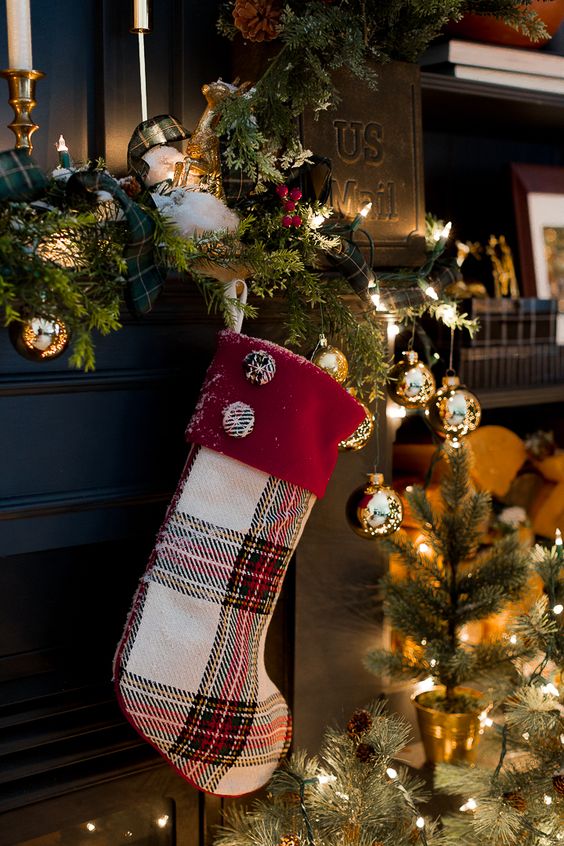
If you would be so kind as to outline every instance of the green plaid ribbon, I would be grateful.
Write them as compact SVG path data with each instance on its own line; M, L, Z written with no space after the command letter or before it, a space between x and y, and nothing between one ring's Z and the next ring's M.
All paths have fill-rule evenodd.
M357 245L350 241L346 240L342 240L341 246L340 250L332 250L326 252L327 257L332 266L345 278L359 297L365 299L369 286L374 282L375 277L374 273L368 265Z
M128 272L126 300L130 309L134 315L141 316L151 311L153 305L164 285L164 277L154 261L154 240L155 224L152 218L136 203L128 196L115 179L105 172L95 171L86 171L73 174L66 184L68 194L98 191L107 191L122 208L128 227L128 238L124 251L124 257Z
M134 131L129 142L127 158L129 170L144 180L149 169L142 157L148 150L156 146L188 139L190 135L189 131L173 116L165 114L156 116L139 124Z
M384 281L380 287L383 303L389 311L419 306L423 302L428 299L424 291L419 286L405 288L389 286ZM449 285L462 279L462 274L456 265L450 260L450 265L437 265L431 274L426 278L428 284L433 286L440 296Z
M47 183L47 178L40 168L29 155L27 149L11 149L0 153L0 201L10 200L15 202L22 201L31 201L44 193Z

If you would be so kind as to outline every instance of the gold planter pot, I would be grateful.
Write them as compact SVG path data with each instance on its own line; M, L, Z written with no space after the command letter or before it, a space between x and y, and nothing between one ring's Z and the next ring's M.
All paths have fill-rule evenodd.
M427 706L423 704L427 693L422 693L413 697L418 723L427 761L434 764L462 762L470 765L475 763L480 730L479 714L481 710L478 701L481 695L475 689L460 687L455 692L475 697L477 701L476 711L469 713L446 713ZM435 692L442 688L436 688L431 692Z

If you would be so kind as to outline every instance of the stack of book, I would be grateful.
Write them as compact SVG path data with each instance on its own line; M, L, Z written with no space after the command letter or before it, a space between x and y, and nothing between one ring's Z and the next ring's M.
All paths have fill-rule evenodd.
M480 329L475 338L464 337L464 344L460 351L459 372L466 383L478 389L493 389L555 384L564 380L564 347L557 345L558 305L556 300L531 298L511 299L492 299L466 301L462 310L479 319Z
M445 42L434 44L430 47L420 60L421 65L434 71L443 72L458 78L505 86L559 94L564 94L564 56L539 52L531 49L503 47L481 43L452 39Z

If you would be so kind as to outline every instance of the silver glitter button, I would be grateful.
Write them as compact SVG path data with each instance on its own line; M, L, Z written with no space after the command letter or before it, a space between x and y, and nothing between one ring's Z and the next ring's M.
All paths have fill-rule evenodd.
M241 402L234 402L227 406L223 411L223 427L225 432L230 436L236 438L243 438L252 433L254 427L255 417L254 411L248 404Z

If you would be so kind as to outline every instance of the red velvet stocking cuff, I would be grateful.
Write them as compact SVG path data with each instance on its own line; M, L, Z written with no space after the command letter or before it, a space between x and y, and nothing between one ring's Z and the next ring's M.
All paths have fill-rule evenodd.
M337 459L339 442L349 436L365 418L363 408L334 379L304 358L270 342L238 334L230 330L220 331L217 352L208 370L198 404L186 432L187 439L308 490L318 497L323 496Z

